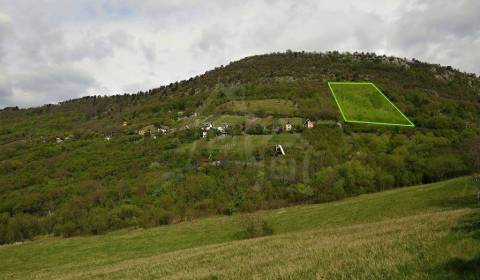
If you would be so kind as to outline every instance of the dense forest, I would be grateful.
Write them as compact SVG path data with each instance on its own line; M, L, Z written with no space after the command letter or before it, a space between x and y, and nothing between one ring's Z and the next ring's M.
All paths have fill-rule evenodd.
M0 244L24 240L42 234L53 234L67 237L82 234L99 234L124 227L148 227L217 214L222 215L306 203L326 202L360 194L431 182L472 173L478 169L480 148L480 79L473 74L463 73L452 68L406 59L376 55L371 53L311 53L287 51L283 53L252 56L209 71L202 75L144 92L111 96L90 96L35 108L6 108L0 111ZM414 122L415 128L344 123L327 85L328 81L371 81ZM227 124L224 131L211 129L203 139L201 127L205 123L211 123L215 127ZM308 118L316 124L311 130L304 128L303 123ZM275 154L275 145L282 145L286 155ZM286 124L292 124L292 130L285 129Z

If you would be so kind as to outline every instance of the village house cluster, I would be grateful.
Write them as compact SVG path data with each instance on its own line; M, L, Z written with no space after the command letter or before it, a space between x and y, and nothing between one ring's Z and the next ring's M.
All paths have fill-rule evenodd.
M207 138L210 132L211 133L216 136L220 136L221 137L230 134L230 127L228 123L223 123L219 125L215 125L211 122L205 122L200 126L201 136L203 138ZM148 125L139 130L134 132L139 135L144 137L149 136L155 139L159 136L174 133L177 129L164 125L158 126L151 124L153 125ZM113 137L119 134L123 133L119 131L112 131L104 134L104 139L107 141L111 141ZM275 148L275 155L285 155L285 151L281 144L277 144ZM314 122L307 118L303 123L304 129L310 129L315 126ZM284 125L283 130L286 132L290 132L294 130L294 126L289 122ZM72 139L73 136L68 136L64 138L56 137L55 140L56 143L62 143L63 141ZM129 125L127 121L123 121L121 124L122 127L126 127ZM184 125L182 129L190 129L190 125Z
M138 134L142 136L146 136L150 135L152 138L156 139L157 135L165 135L169 133L171 133L175 131L175 129L163 125L159 127L157 127L154 125L150 125L148 126L147 126L138 131Z
M213 123L208 122L204 122L201 127L202 133L202 138L206 138L210 130L212 130L222 136L226 135L229 127L228 124L222 124L216 127L211 124Z

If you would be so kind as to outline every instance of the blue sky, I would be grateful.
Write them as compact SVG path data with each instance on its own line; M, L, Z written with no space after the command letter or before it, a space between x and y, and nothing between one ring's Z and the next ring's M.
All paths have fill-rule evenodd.
M52 0L0 0L0 107L11 106L30 107L88 95L106 95L145 90L202 73L217 66L246 56L289 49L311 51L366 51L417 59L452 66L466 72L480 73L480 1L472 0L449 1L445 0L411 0L363 1L341 0L333 1L311 0L298 1L248 0L243 1L223 0L199 1L194 0L150 1L119 0L115 1L71 0L56 1Z

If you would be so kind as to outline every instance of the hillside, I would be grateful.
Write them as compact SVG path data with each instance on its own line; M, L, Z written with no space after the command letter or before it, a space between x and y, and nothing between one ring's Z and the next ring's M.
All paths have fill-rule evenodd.
M0 246L0 279L222 279L290 279L349 278L353 275L359 279L476 279L480 270L480 233L479 220L480 214L475 197L476 188L469 176L448 181L363 195L337 202L300 206L263 211L253 214L205 218L193 221L147 229L130 229L99 236L65 238L53 237L41 237L31 242ZM243 240L244 221L246 217L262 220L272 228L274 235Z
M50 234L67 237L80 235L101 234L121 228L141 227L145 228L195 219L203 216L224 215L310 203L328 202L354 196L406 186L432 182L474 173L480 145L480 81L478 77L448 67L411 60L368 54L312 53L288 52L249 57L209 71L202 75L145 92L105 97L93 96L29 109L7 108L0 111L0 244L30 239L37 235ZM328 81L372 81L415 124L414 128L389 127L374 125L357 125L344 122L328 88ZM280 144L286 155L275 154L274 149ZM213 126L204 137L202 128L209 123ZM304 128L303 124L309 118L314 128Z

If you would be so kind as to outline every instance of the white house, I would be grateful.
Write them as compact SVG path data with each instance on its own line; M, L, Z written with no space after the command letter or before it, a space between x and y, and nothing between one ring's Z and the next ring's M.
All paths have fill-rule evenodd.
M228 128L228 124L222 124L216 128L216 130L223 134L226 134L226 132Z
M276 156L280 155L285 156L285 152L282 146L283 145L277 144L275 147L275 156Z
M160 131L154 126L156 125L149 125L145 127L138 131L138 134L143 136L148 135L148 134L153 135L157 132Z
M159 129L158 127L158 132L163 133L161 134L166 134L171 131L170 127L166 126L164 126L162 125Z
M205 122L207 123L203 123L202 126L202 130L207 131L209 131L212 127L213 129L213 125L209 122Z
M304 127L308 129L313 128L314 126L314 122L313 122L308 119L306 119L304 123Z
M287 124L285 126L285 131L291 131L292 130L292 126L288 121Z

